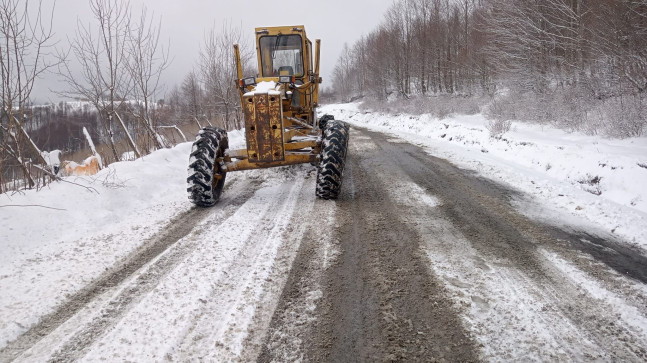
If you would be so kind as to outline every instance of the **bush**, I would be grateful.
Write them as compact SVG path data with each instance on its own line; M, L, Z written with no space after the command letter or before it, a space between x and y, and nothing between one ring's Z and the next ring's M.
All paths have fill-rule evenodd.
M368 109L379 112L398 114L402 113L415 115L430 114L440 119L442 119L454 114L472 115L477 114L481 111L481 104L485 104L485 98L476 96L453 95L445 94L412 96L409 98L399 98L386 102L370 98L366 99L359 108L364 110Z
M511 129L512 121L503 119L489 119L486 127L490 133L490 137L494 138L498 138Z
M409 98L396 97L388 101L366 98L359 108L393 114L430 114L440 119L456 114L472 115L483 111L489 120L487 126L491 136L496 137L510 130L512 124L511 120L524 121L551 125L571 132L578 131L591 135L600 134L614 138L622 138L644 136L647 130L647 98L643 94L615 93L601 95L593 92L585 86L564 86L554 88L548 92L540 93L519 89L510 89L493 97L487 96L471 96L442 94L421 96L413 96Z
M517 112L518 109L515 105L511 98L505 97L506 98L496 99L492 100L491 102L485 110L485 114L489 119L505 120L518 119Z
M634 96L620 96L605 102L600 113L604 114L604 125L605 133L610 136L619 138L636 137L644 135L647 124L647 105L641 94Z
M579 131L590 135L601 134L610 137L617 138L636 137L644 135L647 127L647 101L643 95L617 95L604 98L596 97L587 90L579 87L558 88L548 93L538 94L531 92L522 92L518 90L511 90L507 94L497 96L488 106L485 113L490 119L499 121L504 124L499 125L494 122L488 126L496 130L504 129L506 120L527 121L552 125L570 132Z

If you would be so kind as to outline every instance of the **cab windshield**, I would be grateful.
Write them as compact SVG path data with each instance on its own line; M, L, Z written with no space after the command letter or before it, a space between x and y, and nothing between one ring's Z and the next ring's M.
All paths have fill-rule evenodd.
M300 35L292 34L288 35L264 36L260 38L259 43L261 53L262 73L263 77L276 77L284 75L292 75L300 78L304 73L302 55L302 39Z

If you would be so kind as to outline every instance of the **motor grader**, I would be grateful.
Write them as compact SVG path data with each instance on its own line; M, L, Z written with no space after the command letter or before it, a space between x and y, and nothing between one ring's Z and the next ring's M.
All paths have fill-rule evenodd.
M198 206L206 207L214 205L220 198L228 172L310 163L317 166L316 196L323 199L336 199L340 192L349 134L349 126L330 115L317 118L316 110L318 105L319 85L322 81L319 75L320 53L320 40L316 39L314 50L312 42L307 38L304 26L263 27L255 29L258 66L257 77L243 77L239 45L233 45L237 74L236 86L240 94L240 102L244 119L246 143L246 149L229 150L227 132L223 129L208 127L200 130L190 153L188 185L189 199Z

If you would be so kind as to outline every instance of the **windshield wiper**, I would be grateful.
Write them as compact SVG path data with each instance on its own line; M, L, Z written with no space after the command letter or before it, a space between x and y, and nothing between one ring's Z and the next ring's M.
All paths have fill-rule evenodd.
M271 48L271 58L274 59L275 59L276 53L276 51L279 45L280 45L280 42L282 35L280 34L276 36L276 40L273 48Z

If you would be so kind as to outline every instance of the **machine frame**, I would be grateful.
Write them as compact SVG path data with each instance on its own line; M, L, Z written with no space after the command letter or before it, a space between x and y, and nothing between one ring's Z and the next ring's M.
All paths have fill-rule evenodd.
M263 27L255 29L258 67L259 71L258 77L243 78L243 74L239 46L234 44L235 58L238 78L237 82L245 123L246 149L230 150L225 152L221 162L224 171L232 171L265 168L306 163L317 164L321 148L321 133L316 116L316 109L318 105L319 85L322 81L319 75L320 53L320 39L315 40L314 55L311 41L307 38L304 26ZM267 58L274 56L281 46L281 39L295 35L300 37L301 64L303 72L296 74L288 72L268 74L268 64L275 60ZM265 50L268 37L276 40L275 50ZM266 86L274 82L274 87L260 89L260 85Z

